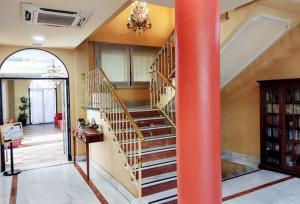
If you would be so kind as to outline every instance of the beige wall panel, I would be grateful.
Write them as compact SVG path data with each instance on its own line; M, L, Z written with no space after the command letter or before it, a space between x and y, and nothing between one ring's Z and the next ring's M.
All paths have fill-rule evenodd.
M222 148L228 150L256 156L260 156L260 118L259 105L260 101L259 96L259 87L257 80L281 79L300 78L300 37L300 26L297 26L276 43L253 63L248 67L221 90L221 112L222 116L221 120L222 132Z

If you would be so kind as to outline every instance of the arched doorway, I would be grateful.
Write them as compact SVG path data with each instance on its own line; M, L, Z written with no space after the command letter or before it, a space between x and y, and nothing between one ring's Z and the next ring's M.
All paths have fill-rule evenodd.
M29 48L17 51L8 56L0 65L0 84L1 88L0 123L3 124L8 120L6 119L14 118L14 121L18 121L18 117L16 113L12 114L7 112L12 109L7 107L10 103L6 101L9 97L4 94L9 94L5 88L9 88L8 82L14 81L14 91L19 90L19 88L24 86L20 81L27 81L27 92L21 91L22 94L27 96L30 101L31 97L30 85L32 90L32 94L40 93L41 89L36 89L44 82L51 83L55 90L57 96L57 90L61 90L62 107L59 113L61 113L64 122L61 124L64 135L64 150L66 153L68 160L71 160L71 144L70 121L70 107L69 84L69 76L67 68L63 62L55 55L45 50ZM50 116L49 109L45 108L43 115L48 114L46 120L43 121L44 123L49 122L49 118L54 118L52 111ZM1 150L1 170L3 171L5 166L4 159L4 152L2 147ZM33 108L30 105L28 119L27 123L32 124L31 109ZM50 93L53 95L53 91L48 91ZM16 97L16 93L14 99L19 99ZM58 112L56 106L56 114Z

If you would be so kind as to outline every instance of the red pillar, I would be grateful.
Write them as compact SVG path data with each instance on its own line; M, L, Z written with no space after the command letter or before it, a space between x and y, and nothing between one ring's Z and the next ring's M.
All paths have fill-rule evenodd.
M178 186L178 198L179 204L221 204L221 158L220 135L220 72L219 25L220 21L219 6L219 0L175 0L176 27L177 41L177 66L176 70L177 84L176 88L177 122Z

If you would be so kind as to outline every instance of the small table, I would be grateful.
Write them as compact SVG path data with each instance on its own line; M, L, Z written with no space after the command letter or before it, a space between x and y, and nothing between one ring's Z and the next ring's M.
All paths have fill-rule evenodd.
M102 133L98 131L94 131L86 130L78 128L72 128L73 136L73 145L74 151L73 153L74 163L76 163L76 155L77 151L76 146L76 138L85 143L86 147L86 151L87 169L87 177L89 181L89 144L91 143L102 142L103 140L103 133Z

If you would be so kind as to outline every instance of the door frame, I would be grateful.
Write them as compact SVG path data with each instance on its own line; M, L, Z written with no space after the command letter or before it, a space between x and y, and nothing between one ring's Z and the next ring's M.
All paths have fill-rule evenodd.
M72 161L72 154L71 135L71 124L70 105L70 87L69 78L23 78L3 77L1 78L0 79L0 125L2 125L4 124L3 113L3 105L2 101L3 97L2 88L2 81L5 80L62 80L66 82L66 90L67 102L66 106L67 110L67 124L66 122L67 128L67 155L68 161ZM1 172L4 172L5 170L5 158L4 145L1 145Z

